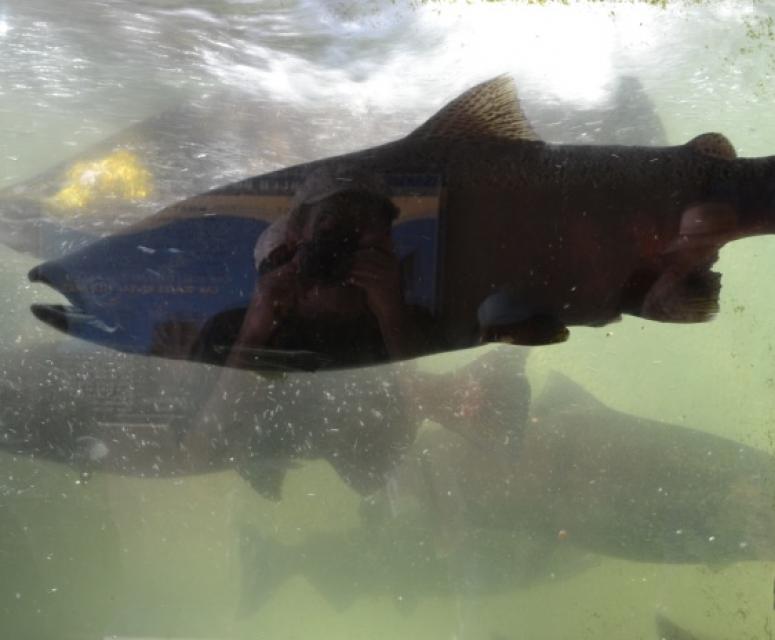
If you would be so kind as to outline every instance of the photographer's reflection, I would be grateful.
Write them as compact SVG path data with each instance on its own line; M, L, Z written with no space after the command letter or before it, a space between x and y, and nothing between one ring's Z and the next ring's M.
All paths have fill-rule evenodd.
M426 351L430 333L430 317L422 311L406 304L403 298L400 263L392 248L391 227L399 212L388 196L386 187L378 176L356 172L338 174L324 171L311 174L295 194L288 214L271 225L260 237L256 247L255 258L259 279L248 308L219 315L204 328L201 344L206 360L217 360L217 355L205 351L213 344L230 342L232 347L223 364L245 368L254 367L254 353L263 348L292 352L314 352L336 367L405 359Z
M259 279L248 307L219 314L207 323L192 348L198 359L235 368L222 372L196 424L187 433L182 444L191 460L209 460L226 440L237 450L242 471L262 494L279 498L281 482L290 460L321 457L328 459L349 485L364 494L379 488L413 440L417 423L417 381L424 379L413 364L315 378L299 377L266 392L275 404L269 414L263 413L260 426L224 431L219 416L228 415L237 390L244 384L243 373L233 369L251 369L277 361L280 368L345 367L419 355L427 347L431 315L404 302L401 265L392 248L391 229L398 212L380 179L370 175L314 173L297 190L288 213L262 232L253 253ZM363 401L351 402L354 392L371 406L367 417L361 411Z

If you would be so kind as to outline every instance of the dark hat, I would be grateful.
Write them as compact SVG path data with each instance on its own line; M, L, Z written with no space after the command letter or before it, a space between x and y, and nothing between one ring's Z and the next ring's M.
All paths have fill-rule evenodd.
M317 203L340 193L356 191L370 193L390 200L390 195L386 182L380 175L353 168L348 169L324 166L311 172L297 189L291 200L288 212L277 219L260 235L254 249L254 260L256 268L272 250L284 241L289 221L297 210L305 205Z
M354 168L341 168L325 166L311 172L295 193L291 200L290 211L292 212L302 206L319 202L337 194L352 191L366 192L389 199L390 195L386 182L381 175Z

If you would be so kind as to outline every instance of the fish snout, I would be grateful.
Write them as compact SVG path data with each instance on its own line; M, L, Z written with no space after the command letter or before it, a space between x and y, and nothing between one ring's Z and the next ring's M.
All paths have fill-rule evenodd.
M76 274L56 262L47 262L33 268L28 274L28 278L31 282L45 284L65 296L71 304L82 309L107 308L114 306L118 298L119 290L116 282L101 275Z
M34 267L28 274L28 278L31 282L45 284L63 295L70 304L31 304L31 311L38 320L62 332L80 337L105 338L114 339L117 327L113 319L114 308L118 301L118 288L115 282L100 276L89 276L83 277L73 272L57 261L50 261Z
M65 271L54 263L41 263L28 272L28 280L33 283L42 283L50 286L55 289L60 290L60 284L64 282L67 278Z
M74 290L65 270L53 263L44 263L35 267L28 272L28 280L33 283L39 283L44 284L65 295L68 290ZM60 331L67 333L69 326L67 308L60 304L33 304L30 309L36 318L46 324Z

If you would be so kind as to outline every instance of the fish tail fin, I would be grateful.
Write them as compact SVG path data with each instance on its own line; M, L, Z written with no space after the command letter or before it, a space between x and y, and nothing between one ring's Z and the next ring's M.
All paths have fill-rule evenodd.
M241 572L241 591L236 616L243 618L253 614L263 607L282 584L297 572L292 551L289 547L262 534L255 527L243 526L239 532L239 553Z
M266 499L276 502L282 498L282 488L287 471L298 468L300 464L285 458L264 456L237 465L236 469L240 476L258 493Z

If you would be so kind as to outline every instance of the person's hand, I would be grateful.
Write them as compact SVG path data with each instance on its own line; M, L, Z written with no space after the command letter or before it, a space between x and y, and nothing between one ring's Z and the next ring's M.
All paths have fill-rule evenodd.
M356 251L349 279L352 284L360 288L365 292L370 310L379 318L390 316L400 311L403 305L401 286L400 264L397 258L391 251L375 248L366 248Z
M262 275L255 289L243 323L243 329L241 337L257 344L264 344L268 339L278 323L295 307L300 293L298 266L294 260Z

